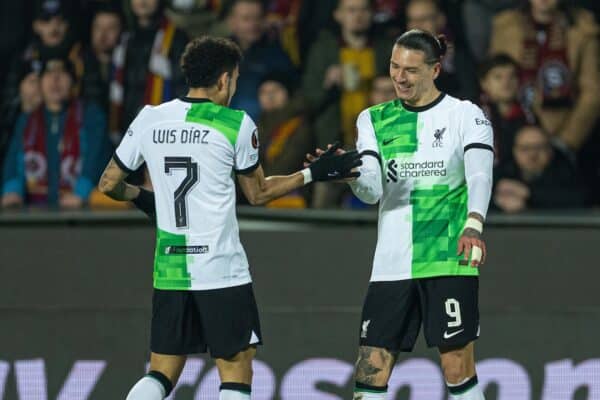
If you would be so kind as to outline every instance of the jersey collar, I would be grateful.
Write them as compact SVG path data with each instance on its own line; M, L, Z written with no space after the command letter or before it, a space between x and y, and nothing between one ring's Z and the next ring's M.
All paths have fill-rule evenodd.
M200 103L211 102L211 100L206 98L193 98L185 96L181 96L179 99L184 102L193 103Z
M401 101L402 106L408 111L417 113L418 112L423 112L428 110L432 108L441 102L444 98L446 94L444 93L440 93L440 95L432 102L426 105L422 106L412 106L407 104L403 101Z

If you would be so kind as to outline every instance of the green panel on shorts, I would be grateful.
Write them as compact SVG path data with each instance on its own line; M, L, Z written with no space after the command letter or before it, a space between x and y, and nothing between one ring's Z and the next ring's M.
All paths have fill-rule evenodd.
M244 115L244 111L235 110L209 102L202 103L193 103L188 111L186 115L186 122L193 122L203 124L215 129L223 134L234 147L235 145Z
M416 189L411 192L410 201L412 208L412 243L413 247L412 262L412 278L418 278L453 275L470 276L478 275L478 269L468 266L461 266L458 262L464 257L456 255L458 241L462 233L467 216L467 185L462 185L455 189L450 190L448 185L435 185L430 188Z
M418 129L418 113L411 112L404 109L399 99L371 107L369 110L371 118L381 155L386 160L411 154L417 151L418 145L417 135Z
M156 289L169 290L188 290L191 286L191 276L188 270L187 261L188 254L168 254L171 246L186 246L186 239L185 235L174 234L157 229L154 271L154 286Z

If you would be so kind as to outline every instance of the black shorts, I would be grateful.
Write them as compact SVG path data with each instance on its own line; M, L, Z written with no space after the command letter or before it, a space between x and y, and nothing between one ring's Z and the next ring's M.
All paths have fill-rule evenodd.
M213 358L229 358L250 347L262 344L258 311L251 283L245 285L220 289L196 291L164 290L155 289L153 297L153 311L151 329L151 351L158 354L175 355L183 355L209 352Z
M426 341L429 347L461 347L478 338L479 334L478 278L469 276L447 276L431 278L370 283L363 308L360 330L360 345L384 348L393 351L412 351L422 322Z

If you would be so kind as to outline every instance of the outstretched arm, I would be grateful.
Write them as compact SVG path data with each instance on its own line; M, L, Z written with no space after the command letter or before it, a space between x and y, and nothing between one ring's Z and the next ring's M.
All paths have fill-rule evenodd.
M277 176L265 177L263 169L260 165L259 167L250 173L245 175L238 175L238 180L242 190L251 205L261 205L305 185L305 176L303 172L299 171L291 175L283 176Z
M264 204L293 190L303 186L314 181L327 181L344 179L358 177L360 174L352 170L363 164L357 151L353 151L337 155L333 152L323 154L319 157L314 159L312 163L306 168L291 175L265 177L261 166L247 174L237 176L241 187L249 202L253 205L259 205Z

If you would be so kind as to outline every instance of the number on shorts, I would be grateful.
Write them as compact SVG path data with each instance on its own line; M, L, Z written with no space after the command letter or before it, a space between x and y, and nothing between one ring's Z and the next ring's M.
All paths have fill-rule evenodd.
M445 305L446 312L449 317L454 319L448 322L448 328L452 328L461 326L462 322L459 302L455 298L450 298L446 300Z
M165 173L171 176L171 169L182 169L186 170L186 176L180 185L175 191L174 196L175 218L177 228L188 228L188 222L186 197L189 192L197 182L199 177L198 166L197 162L193 162L191 157L165 157Z

